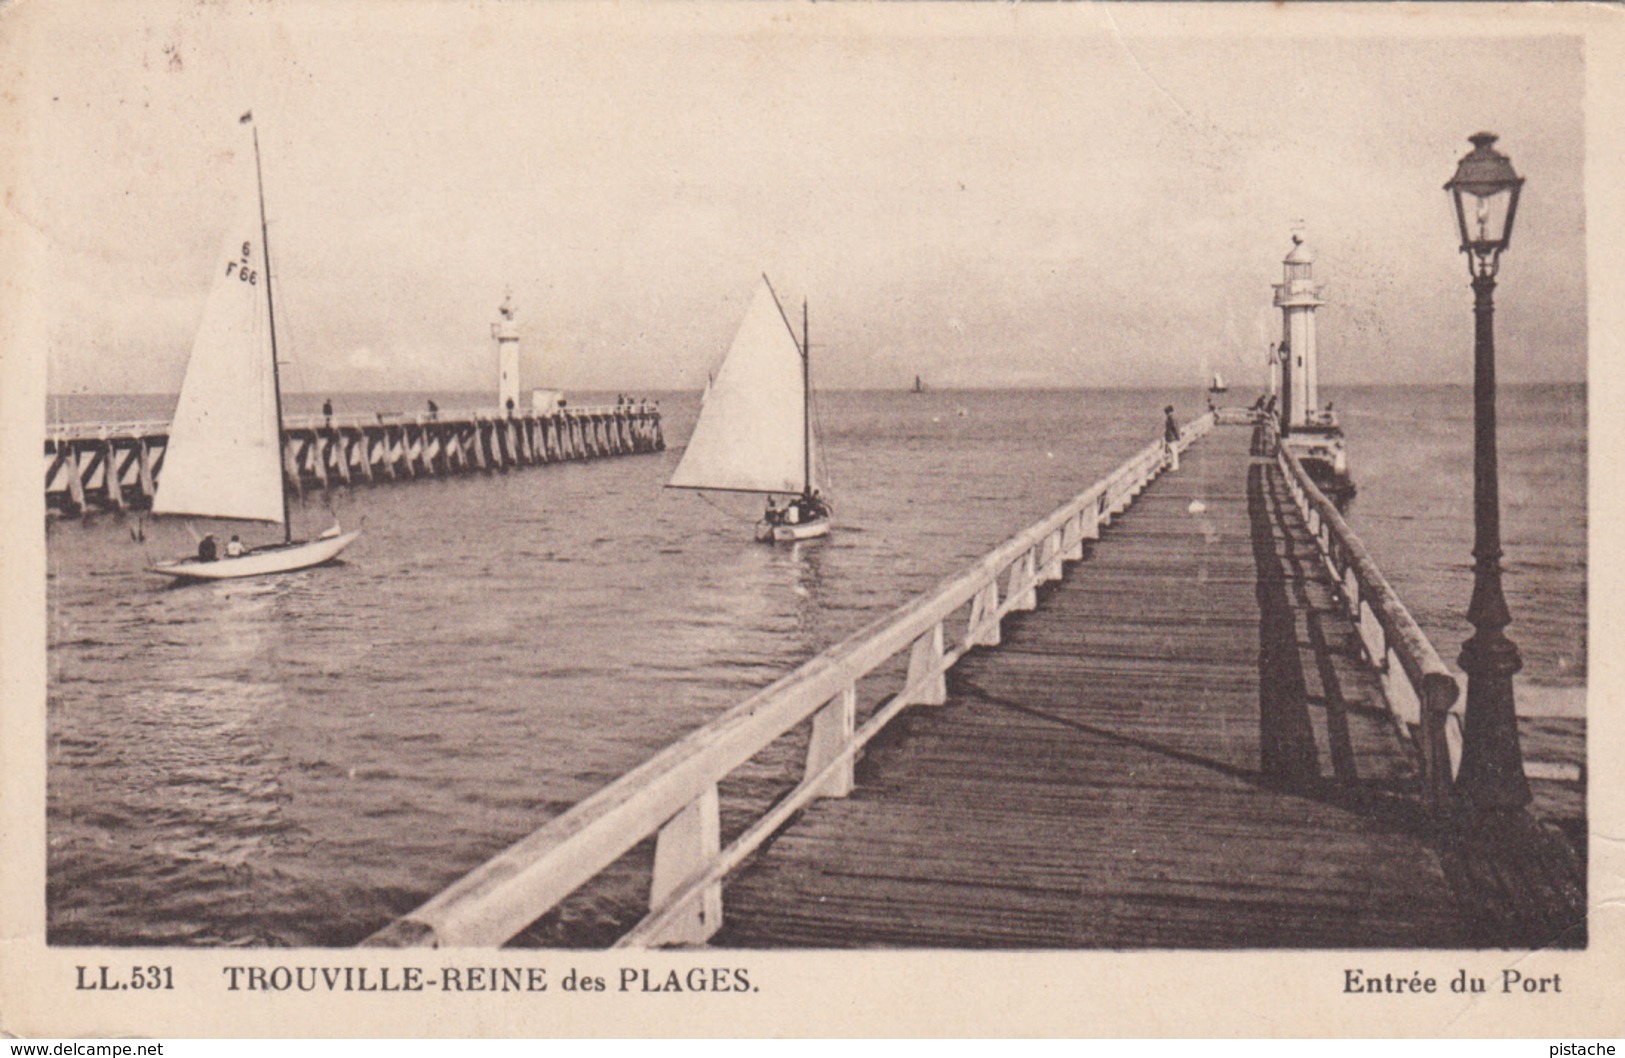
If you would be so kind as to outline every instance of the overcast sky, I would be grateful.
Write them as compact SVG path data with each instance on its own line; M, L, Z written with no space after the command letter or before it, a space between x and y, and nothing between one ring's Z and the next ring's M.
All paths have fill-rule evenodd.
M1324 382L1470 381L1471 295L1442 186L1477 130L1491 129L1528 183L1497 298L1503 379L1577 380L1585 378L1584 54L1575 36L1475 35L1471 17L1398 18L1370 9L1350 24L1301 8L1251 5L1222 29L1210 8L987 5L297 4L30 4L0 17L5 65L20 69L21 174L6 203L43 246L27 290L45 320L52 392L160 392L177 390L251 143L237 116L253 109L263 149L281 344L290 388L319 391L494 388L496 354L488 326L510 285L524 333L524 385L643 390L700 386L725 349L764 270L787 300L810 299L816 376L827 386L904 386L917 372L938 386L1197 384L1213 368L1253 387L1280 323L1269 302L1294 222L1303 221L1329 304L1320 311ZM1431 38L1397 35L1400 23L1436 27Z

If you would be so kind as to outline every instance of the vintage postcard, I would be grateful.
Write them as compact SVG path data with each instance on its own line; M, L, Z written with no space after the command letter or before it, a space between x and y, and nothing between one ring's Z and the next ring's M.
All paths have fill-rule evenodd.
M4 607L0 612L0 1031L25 1037L742 1036L1618 1036L1625 1033L1618 554L1621 261L1625 15L1610 5L811 3L17 2L0 7L0 385Z

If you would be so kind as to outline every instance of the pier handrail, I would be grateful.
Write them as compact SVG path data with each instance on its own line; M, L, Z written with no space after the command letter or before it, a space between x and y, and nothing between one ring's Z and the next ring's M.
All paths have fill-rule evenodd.
M58 441L77 438L141 437L167 433L170 425L170 420L133 420L114 422L51 422L47 424L47 440Z
M721 926L721 880L814 797L843 797L852 790L854 760L863 746L908 705L937 705L946 701L946 673L970 648L998 643L1000 622L1008 612L1035 608L1038 585L1059 578L1064 562L1083 558L1085 544L1183 449L1213 427L1211 413L1187 425L1173 447L1159 440L1136 452L1117 469L962 571L814 657L533 832L365 941L365 946L496 946L510 939L651 834L657 836L647 916L618 943L623 947L705 942ZM771 743L808 720L812 723L802 780L725 848L720 843L718 783ZM906 651L909 665L901 688L883 700L860 728L856 726L857 683ZM963 636L949 644L947 620L968 606Z
M336 414L330 417L317 413L284 416L284 426L289 429L358 428L378 425L423 424L436 421L496 421L509 418L505 409L491 407L468 409L440 409L432 414L426 411L395 411ZM132 420L112 422L60 421L47 423L47 439L55 441L70 438L148 436L167 434L171 424L170 420ZM513 416L520 419L625 414L650 414L658 410L653 401L640 404L568 406L547 411L532 409L515 409Z
M500 407L460 409L439 409L433 413L426 411L389 411L335 415L330 418L319 413L284 417L286 426L295 429L358 428L377 425L423 425L434 422L503 421L510 419L536 419L565 418L625 414L649 414L656 410L653 403L634 405L617 405L566 406L547 410L515 408L511 414Z
M1265 423L1276 439L1276 455L1294 500L1317 541L1323 560L1339 586L1346 610L1357 627L1366 656L1379 673L1390 710L1418 748L1423 766L1423 798L1431 807L1446 805L1460 757L1461 716L1453 710L1460 693L1457 681L1362 542L1287 445L1279 443L1278 422L1272 415Z

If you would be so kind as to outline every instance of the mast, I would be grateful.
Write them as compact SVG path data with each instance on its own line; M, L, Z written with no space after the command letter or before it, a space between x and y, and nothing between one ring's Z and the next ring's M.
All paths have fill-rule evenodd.
M272 285L271 264L263 189L263 180L256 126L252 126L251 112L244 117L251 124L255 153L257 186L262 235L262 250L265 260L266 292L273 373L273 384L277 418L275 443L278 463L277 473L281 489L285 543L292 543L291 521L284 467L284 428L275 327L275 318Z
M810 387L810 342L808 338L808 310L807 301L804 297L803 310L803 334L802 338L803 376L803 413L804 483L804 494L811 496L811 465L810 436L811 432Z

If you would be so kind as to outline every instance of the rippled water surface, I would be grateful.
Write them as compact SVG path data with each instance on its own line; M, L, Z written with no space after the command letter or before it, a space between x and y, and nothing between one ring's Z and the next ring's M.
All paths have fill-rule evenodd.
M826 393L819 412L838 526L828 539L779 548L750 542L756 503L663 490L698 403L692 395L661 394L670 452L312 496L294 506L297 529L316 533L337 516L365 532L340 564L269 580L170 588L143 567L193 548L184 522L145 522L142 542L134 515L49 524L49 933L52 943L235 945L353 943L710 717L979 555L1098 478L1158 432L1164 402L1195 411L1196 393L1107 392ZM1470 583L1471 403L1467 388L1337 390L1360 490L1350 516L1446 658L1459 650ZM1507 588L1531 693L1570 693L1585 681L1585 395L1582 387L1507 387L1501 405ZM165 398L55 399L56 419L165 417ZM340 397L339 412L421 407L423 394ZM582 918L621 916L633 883Z

